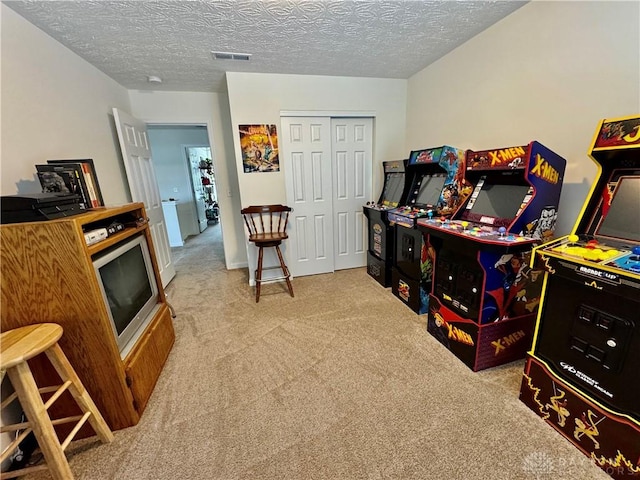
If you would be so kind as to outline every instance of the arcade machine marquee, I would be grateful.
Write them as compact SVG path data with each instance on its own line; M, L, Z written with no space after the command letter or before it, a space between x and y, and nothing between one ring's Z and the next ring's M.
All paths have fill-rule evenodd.
M383 190L377 203L369 202L363 207L363 211L368 221L368 237L367 272L383 286L388 288L391 284L391 270L393 258L393 250L394 240L393 229L388 220L386 212L396 207L404 202L403 194L405 183L405 167L407 160L383 161L384 179Z
M483 151L468 151L466 155L466 179L474 186L471 195L450 219L436 216L418 219L418 228L429 236L436 258L432 291L429 298L427 330L469 367L475 371L523 358L530 345L542 284L542 272L528 267L532 247L553 235L566 161L535 140L529 145Z
M545 267L545 280L532 348L528 355L520 393L521 400L614 478L640 478L640 213L640 116L602 120L588 152L598 167L598 174L571 234L535 248L535 259Z
M395 226L395 239L391 285L393 294L418 314L426 313L429 292L431 288L432 260L427 239L416 228L416 223L419 218L429 215L451 215L470 191L464 179L464 170L461 166L464 162L464 151L450 146L411 151L407 167L404 197L406 204L388 212L389 222Z

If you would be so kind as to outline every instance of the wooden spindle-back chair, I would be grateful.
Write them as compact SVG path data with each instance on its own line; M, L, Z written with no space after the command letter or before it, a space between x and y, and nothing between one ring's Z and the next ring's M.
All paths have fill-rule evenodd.
M289 215L292 209L290 207L278 204L258 206L250 206L241 210L246 225L249 233L249 241L255 244L259 248L257 268L255 271L256 293L256 302L259 302L263 270L278 268L282 270L283 276L268 280L285 280L287 284L290 295L294 297L293 289L290 279L290 273L284 261L280 248L282 241L288 238L286 231ZM263 268L263 249L267 247L275 247L280 265L278 266Z

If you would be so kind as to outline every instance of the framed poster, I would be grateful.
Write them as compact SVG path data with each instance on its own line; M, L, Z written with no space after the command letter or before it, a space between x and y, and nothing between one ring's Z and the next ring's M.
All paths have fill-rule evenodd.
M268 125L265 124L261 125L239 125L240 145L242 154L243 170L246 173L261 172L276 172L280 171L279 160L278 139L276 125L272 124Z

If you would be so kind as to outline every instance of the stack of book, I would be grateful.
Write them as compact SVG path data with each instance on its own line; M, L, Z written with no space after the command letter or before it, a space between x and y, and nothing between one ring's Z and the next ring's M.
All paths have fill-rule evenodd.
M103 199L95 171L95 167L92 159L80 159L76 160L47 160L47 164L41 164L35 165L40 183L42 187L42 191L46 193L63 193L76 194L81 198L80 203L87 209L99 207L104 205Z

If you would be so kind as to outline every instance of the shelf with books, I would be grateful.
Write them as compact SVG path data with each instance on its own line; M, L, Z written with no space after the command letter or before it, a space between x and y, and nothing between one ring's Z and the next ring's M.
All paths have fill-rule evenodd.
M86 209L92 208L92 203L81 166L78 164L67 164L63 165L53 164L36 164L37 175L44 193L64 193L75 194L80 197L80 204Z
M87 196L89 199L89 204L86 208L94 208L104 206L104 202L97 176L93 159L66 159L62 160L47 160L47 164L52 165L58 165L67 166L76 165L80 167L86 188Z

